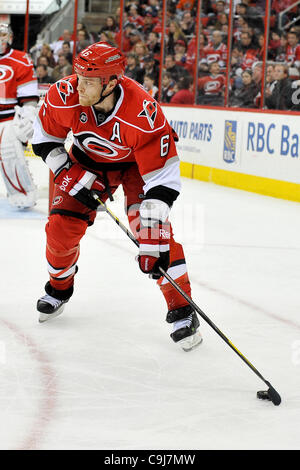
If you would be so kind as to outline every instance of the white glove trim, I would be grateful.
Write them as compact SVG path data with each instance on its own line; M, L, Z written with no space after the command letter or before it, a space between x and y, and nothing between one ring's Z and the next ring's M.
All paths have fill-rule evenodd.
M165 222L168 217L170 212L170 208L168 204L158 199L146 199L141 203L140 210L140 216L143 221L148 225L146 221L148 218L156 222L159 221Z
M64 147L57 147L50 151L45 160L46 163L50 169L54 174L58 173L65 165L69 159L69 157Z

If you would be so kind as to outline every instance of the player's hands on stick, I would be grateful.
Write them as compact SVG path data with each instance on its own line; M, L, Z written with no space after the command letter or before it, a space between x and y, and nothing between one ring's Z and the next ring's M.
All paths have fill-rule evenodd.
M143 273L147 273L154 279L161 278L160 267L166 271L168 268L170 260L170 256L169 254L170 248L169 244L171 235L170 230L170 224L167 220L169 209L168 205L162 201L148 199L150 200L144 200L140 209L140 229L138 234L139 248L139 254L138 258L139 266Z
M93 194L101 195L105 190L105 185L101 180L101 178L90 172L83 169L78 163L69 163L57 174L54 180L55 184L59 185L59 188L64 191L89 208L96 211L100 203L94 198Z

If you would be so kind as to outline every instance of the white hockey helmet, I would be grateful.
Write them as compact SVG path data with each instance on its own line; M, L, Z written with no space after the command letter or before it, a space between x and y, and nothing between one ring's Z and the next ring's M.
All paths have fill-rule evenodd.
M12 30L10 26L10 25L4 23L0 23L0 54L4 54L4 53L8 46L12 44Z

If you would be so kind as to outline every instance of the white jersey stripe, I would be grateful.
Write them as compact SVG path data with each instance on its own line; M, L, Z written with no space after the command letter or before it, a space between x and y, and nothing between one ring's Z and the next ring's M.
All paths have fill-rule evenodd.
M180 171L180 162L178 157L174 157L168 161L172 161L172 163L165 165L161 170L157 170L148 174L143 176L144 181L146 183L143 188L145 194L153 187L161 185L167 187L176 191L180 192L181 188Z
M167 273L171 278L175 280L179 278L179 277L183 275L187 272L186 265L187 264L182 264L180 265L179 265L171 267L168 268ZM167 284L169 281L165 278L164 278L161 285Z

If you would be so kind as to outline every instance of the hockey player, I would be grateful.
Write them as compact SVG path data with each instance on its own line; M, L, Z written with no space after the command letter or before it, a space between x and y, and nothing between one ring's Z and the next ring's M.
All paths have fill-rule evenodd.
M37 114L38 92L38 87L32 62L28 55L22 51L11 49L12 33L10 26L2 23L0 27L0 169L5 185L9 202L15 207L22 209L33 207L36 203L37 191L25 160L24 147L33 134L33 122Z
M79 254L79 243L87 228L94 221L99 204L93 196L94 191L101 195L102 202L112 195L119 185L123 186L129 223L140 244L138 260L140 269L157 280L168 306L167 321L173 324L172 339L186 350L191 349L201 342L201 336L198 330L199 322L196 314L186 301L161 275L158 268L162 267L171 275L187 294L191 292L182 245L175 242L168 218L170 210L180 191L179 163L172 130L157 102L136 81L124 76L125 58L118 49L102 41L88 47L77 56L74 65L76 74L67 77L51 86L34 126L33 151L42 157L55 176L54 196L48 222L46 226L47 240L46 254L50 278L45 287L46 294L37 301L37 309L40 313L39 321L43 322L58 315L72 295ZM68 154L63 146L70 129L73 133L73 144Z

